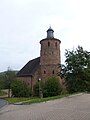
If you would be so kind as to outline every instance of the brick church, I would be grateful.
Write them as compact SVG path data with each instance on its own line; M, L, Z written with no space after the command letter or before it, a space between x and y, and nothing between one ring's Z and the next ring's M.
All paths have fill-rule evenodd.
M30 60L17 74L18 79L22 80L23 81L28 85L31 87L32 93L33 91L33 87L38 80L42 80L44 82L49 78L47 77L51 77L54 76L59 78L60 79L58 75L59 70L60 71L58 67L58 66L61 62L60 49L60 45L61 41L58 39L54 38L54 30L50 27L47 31L47 36L46 38L41 40L40 43L41 44L40 57Z

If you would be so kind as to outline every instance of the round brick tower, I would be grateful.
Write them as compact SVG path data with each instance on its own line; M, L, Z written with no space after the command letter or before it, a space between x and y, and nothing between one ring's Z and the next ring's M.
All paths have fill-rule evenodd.
M54 38L54 30L50 27L47 31L47 36L46 38L41 40L40 42L41 46L40 57L41 73L41 76L40 76L42 80L45 80L43 81L47 80L48 77L52 77L53 76L58 77L58 74L59 70L58 66L61 62L60 53L60 45L61 41L58 39Z

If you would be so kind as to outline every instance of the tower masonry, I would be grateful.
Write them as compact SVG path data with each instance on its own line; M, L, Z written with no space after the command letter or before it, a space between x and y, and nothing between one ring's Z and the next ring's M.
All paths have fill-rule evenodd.
M58 67L61 62L60 51L60 45L61 41L58 39L54 38L54 30L50 27L47 31L47 36L46 38L41 40L40 42L41 46L40 57L41 74L41 78L43 81L47 79L49 78L47 77L53 77L51 76L59 77L58 75L59 69Z
M54 76L59 78L60 82L62 81L58 75L58 73L60 70L58 66L60 65L58 64L61 64L60 48L60 43L62 42L58 39L54 38L54 30L50 27L47 31L47 36L46 38L41 40L40 42L41 46L40 53L40 57L38 57L29 61L28 62L26 65L25 64L19 72L18 70L17 77L18 79L26 83L31 89L33 96L34 94L34 85L41 80L44 82L50 77Z

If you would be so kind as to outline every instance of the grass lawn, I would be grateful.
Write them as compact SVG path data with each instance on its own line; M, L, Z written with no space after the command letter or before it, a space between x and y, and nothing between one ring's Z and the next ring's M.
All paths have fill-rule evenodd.
M65 95L54 96L52 97L43 98L39 99L41 98L30 97L32 98L6 98L7 101L11 104L19 102L22 102L22 104L30 104L35 103L46 102L46 101L58 99L63 98L69 96L74 94L63 94ZM79 94L77 93L73 93L75 94Z

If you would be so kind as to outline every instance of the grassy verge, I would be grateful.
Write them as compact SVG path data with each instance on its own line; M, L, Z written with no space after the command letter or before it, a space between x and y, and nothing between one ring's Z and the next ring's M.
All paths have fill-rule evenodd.
M29 101L24 102L24 104L28 104L37 103L44 102L52 100L59 99L65 97L70 96L70 94L65 94L63 95L50 97L44 98L39 99L41 98L33 99Z
M67 94L56 96L44 98L39 99L41 98L34 98L36 97L30 98L6 98L7 101L12 104L14 103L21 102L24 104L28 104L37 103L44 102L48 101L62 98L67 97L71 95L77 94L79 93L76 93L72 94Z
M7 100L9 104L18 103L16 102L21 102L26 101L31 99L29 98L5 98L5 100Z

